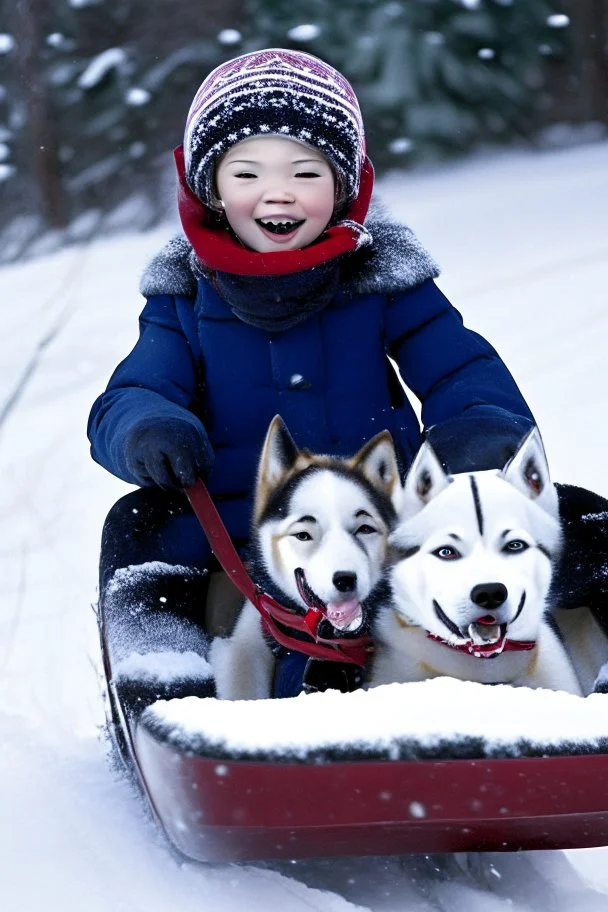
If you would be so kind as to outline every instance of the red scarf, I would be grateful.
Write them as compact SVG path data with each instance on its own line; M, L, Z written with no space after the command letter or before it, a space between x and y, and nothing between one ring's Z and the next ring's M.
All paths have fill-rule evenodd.
M355 250L361 243L364 232L362 225L367 213L373 188L374 176L373 166L368 158L364 161L359 192L342 221L326 230L319 241L303 249L265 253L254 251L241 245L230 231L219 230L215 224L211 210L195 196L186 183L183 149L180 145L174 152L178 175L178 207L184 233L202 264L210 270L241 275L284 275L298 272L324 263L341 255Z

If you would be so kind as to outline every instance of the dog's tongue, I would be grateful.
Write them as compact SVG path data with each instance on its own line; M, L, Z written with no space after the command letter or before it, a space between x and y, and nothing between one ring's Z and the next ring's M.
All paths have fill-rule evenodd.
M363 614L360 602L356 599L352 599L336 603L328 602L325 614L334 627L340 630L347 630L356 629L361 623Z

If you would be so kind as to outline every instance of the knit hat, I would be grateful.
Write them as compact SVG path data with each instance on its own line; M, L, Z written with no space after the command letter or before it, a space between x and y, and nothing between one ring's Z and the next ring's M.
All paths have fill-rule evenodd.
M281 49L267 49L242 55L221 65L211 72L199 87L188 113L183 145L187 183L196 196L209 206L214 198L214 168L220 156L238 142L261 135L279 135L309 144L326 156L336 171L342 193L342 202L348 204L357 196L365 153L364 129L357 99L348 81L330 65L309 54Z

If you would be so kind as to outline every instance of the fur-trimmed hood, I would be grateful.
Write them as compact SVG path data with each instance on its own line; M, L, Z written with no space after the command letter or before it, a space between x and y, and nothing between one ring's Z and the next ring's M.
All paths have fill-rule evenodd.
M362 246L345 260L341 285L341 290L353 294L389 294L413 288L430 278L436 278L440 271L438 265L409 228L390 219L382 208L375 204L365 225L371 243ZM175 237L153 258L144 271L140 283L140 292L146 297L159 294L178 294L192 297L196 295L197 280L201 273L200 265L189 242L181 235Z

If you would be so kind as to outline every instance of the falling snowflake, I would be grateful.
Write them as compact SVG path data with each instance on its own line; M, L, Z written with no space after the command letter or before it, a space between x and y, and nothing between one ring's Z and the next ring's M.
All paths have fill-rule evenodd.
M550 27L555 28L563 28L567 27L570 23L570 19L567 15L563 14L553 14L547 18L547 23Z
M12 51L15 45L15 40L12 35L5 33L0 33L0 54L7 54Z
M140 106L148 103L151 97L151 93L145 89L138 87L134 87L129 89L125 97L126 103L132 106Z
M321 28L314 24L302 24L291 29L287 32L287 36L293 40L302 42L311 41L317 38L321 33Z
M425 806L421 803L417 801L412 801L409 806L409 811L411 815L416 818L422 818L426 817L426 810Z
M239 43L242 39L242 34L236 29L227 28L220 31L217 36L217 40L222 44L227 45L234 45Z
M129 156L134 159L140 158L145 154L146 150L146 144L140 141L136 141L131 143L128 150ZM166 598L162 597L158 600L161 602L167 602Z
M412 140L405 137L401 137L394 139L390 142L388 147L390 152L394 154L402 154L410 151L413 145Z

